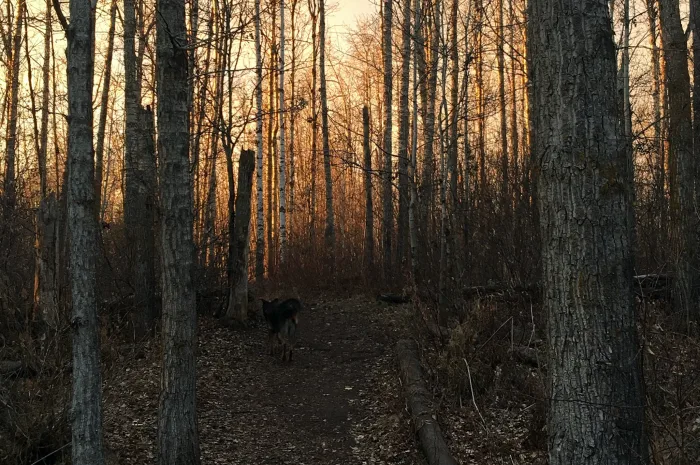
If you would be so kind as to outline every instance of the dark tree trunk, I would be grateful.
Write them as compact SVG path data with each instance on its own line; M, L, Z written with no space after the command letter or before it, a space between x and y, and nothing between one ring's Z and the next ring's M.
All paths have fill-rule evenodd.
M195 364L196 330L196 304L193 283L194 252L193 231L193 198L189 159L188 100L186 32L184 0L158 0L157 37L158 149L161 169L162 243L163 360L158 425L158 464L163 465L199 465L200 455L196 415L196 387Z
M372 184L372 161L370 143L370 121L368 108L365 104L363 107L363 142L364 164L364 182L366 203L365 214L365 266L368 271L372 270L374 266L374 233L373 226L374 222L373 213Z
M543 261L544 304L548 317L549 361L549 463L553 465L645 464L644 397L641 379L641 362L632 289L633 277L631 246L632 228L630 211L633 186L616 91L615 48L607 2L580 2L572 0L531 0L530 37L535 90L533 104L537 109L534 125L536 148L532 158L539 161L539 182L538 189Z
M70 25L67 30L68 46L67 54L68 106L69 117L68 138L68 219L70 235L70 269L72 308L71 324L73 335L73 391L71 407L72 427L72 463L76 465L103 465L100 347L97 311L96 266L97 240L97 227L94 204L93 119L92 105L93 73L94 68L92 50L93 26L90 2L70 0Z
M255 152L251 150L243 150L239 160L238 183L238 192L235 203L235 210L234 233L229 239L232 250L231 256L233 260L232 269L232 276L226 318L243 322L247 320L248 310L248 267L249 245L249 227L251 215L251 204L253 175L255 168Z

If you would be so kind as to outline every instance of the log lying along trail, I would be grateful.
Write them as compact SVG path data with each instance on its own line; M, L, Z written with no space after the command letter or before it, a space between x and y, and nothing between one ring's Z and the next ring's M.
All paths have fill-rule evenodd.
M410 340L401 340L396 344L397 355L399 360L401 377L411 418L420 441L421 447L429 465L458 465L457 461L452 456L442 434L437 418L437 413L432 396L427 389L423 380L418 354L417 344Z

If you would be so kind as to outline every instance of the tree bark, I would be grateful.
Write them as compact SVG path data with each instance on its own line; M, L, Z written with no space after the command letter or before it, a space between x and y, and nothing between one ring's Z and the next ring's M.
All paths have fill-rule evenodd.
M161 168L162 242L163 359L158 424L158 464L163 465L200 465L200 455L196 416L196 375L195 371L196 323L196 303L192 277L194 261L193 222L193 198L189 158L188 98L186 32L184 0L158 0L157 37L157 50L158 147Z
M263 109L262 70L261 33L260 0L255 0L255 40L256 62L256 86L255 90L256 106L256 138L257 142L256 153L256 262L255 270L256 282L261 285L264 275L265 240L264 233L264 223L263 174Z
M409 200L409 181L408 177L409 163L409 154L408 150L409 134L409 94L410 72L411 32L411 0L403 0L402 48L401 57L402 62L399 103L399 120L398 156L399 174L398 185L399 203L397 223L397 262L401 267L405 256L405 247L409 226L408 210Z
M374 267L374 226L372 190L372 162L370 142L370 119L368 106L363 106L363 142L364 164L365 211L365 267L367 271L371 271Z
M312 67L311 72L312 76L311 87L311 103L312 119L311 124L312 128L311 143L311 192L310 211L310 231L312 245L316 242L316 204L317 200L316 190L318 138L317 72L318 50L317 27L318 14L316 0L308 0L308 7L311 18L312 28L311 34L312 40Z
M103 465L100 347L97 308L96 271L97 231L94 202L93 121L92 100L93 78L93 57L92 52L93 28L91 4L84 1L70 0L70 25L66 32L68 41L67 58L68 109L69 113L68 138L68 216L70 236L70 267L72 314L71 323L73 335L73 391L71 407L72 427L72 463L76 465Z
M285 142L286 116L284 76L285 66L285 4L284 0L280 0L280 32L279 81L279 117L280 121L279 142L279 209L280 259L280 263L284 263L286 255L287 239L286 204L286 159Z
M10 91L9 98L9 113L7 125L5 164L4 190L5 212L6 217L9 217L14 209L16 202L16 158L17 136L18 115L20 67L20 58L21 46L23 41L22 30L23 19L26 9L26 0L18 0L18 4L15 13L15 24L13 30L11 61L11 68L9 71Z
M503 212L506 227L509 227L511 203L508 151L506 93L505 86L505 56L504 49L505 45L504 34L503 0L498 0L497 4L498 12L497 55L497 63L499 79L498 87L499 95L500 126L501 152L501 207Z
M645 464L646 446L644 428L644 395L641 378L641 362L632 289L633 273L631 246L632 228L630 212L633 186L616 91L615 48L607 3L548 0L531 0L528 36L534 76L533 106L537 107L534 131L536 142L533 158L539 160L538 195L542 241L544 304L548 316L549 364L549 464Z
M110 11L110 18L108 34L108 43L105 61L104 77L100 108L100 115L98 125L95 160L95 175L94 188L96 200L95 203L95 213L99 224L101 218L101 209L102 201L101 197L103 177L103 166L107 115L109 107L109 95L111 83L111 73L115 33L115 24L117 8L117 4L116 0L112 0ZM42 134L42 143L46 143L45 142ZM48 95L48 90L46 87L45 91ZM48 113L46 117L48 121Z
M383 53L383 64L384 94L383 99L384 111L383 156L384 160L382 178L382 243L384 276L388 281L392 274L393 201L392 176L393 172L392 147L392 128L393 70L392 37L393 13L393 1L385 1L383 5L383 39L382 43Z
M326 82L325 59L325 0L319 0L319 14L320 18L319 31L319 69L320 89L323 151L325 180L326 202L326 217L325 234L324 234L328 257L328 263L334 263L335 255L335 226L332 183L332 176L330 156L327 95Z
M251 150L243 150L239 160L238 183L238 192L236 200L235 212L234 235L229 238L231 246L234 250L233 257L232 276L226 318L243 323L247 320L248 310L248 276L249 228L251 213L251 199L253 175L255 168L255 152Z
M413 284L416 286L419 280L418 253L418 231L416 211L418 207L418 195L416 178L418 146L418 89L420 86L418 79L418 64L419 58L418 43L416 43L415 49L413 55L414 62L413 71L413 102L411 128L411 155L408 173L408 179L410 190L410 199L408 210L411 267ZM421 0L414 0L414 13L413 36L418 37L422 26L421 5Z
M690 82L688 73L687 50L686 40L681 24L678 0L660 0L660 22L666 66L666 84L669 102L668 141L669 146L668 155L671 210L671 244L676 278L674 282L674 307L688 318L694 320L700 317L697 263L697 216L694 210L694 188L696 163L693 157L693 136L691 115Z

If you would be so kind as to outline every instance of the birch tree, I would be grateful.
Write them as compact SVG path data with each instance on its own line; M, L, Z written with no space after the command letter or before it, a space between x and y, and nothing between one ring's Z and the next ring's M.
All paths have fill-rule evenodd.
M93 78L93 22L90 2L70 0L70 24L65 32L68 40L67 59L68 109L69 113L68 138L68 216L70 236L70 269L72 312L71 323L73 334L73 390L71 406L72 430L72 463L76 465L104 465L102 432L101 379L99 330L97 310L96 267L97 241L97 227L94 203L93 121L92 100Z
M402 39L401 58L401 76L399 102L399 132L398 143L399 177L398 181L399 201L397 224L397 260L400 266L405 256L405 246L408 233L408 213L409 191L408 166L409 162L408 146L409 128L409 95L411 36L411 0L404 0L403 7Z
M383 24L382 43L384 67L383 71L384 79L384 94L383 98L384 110L384 130L382 151L384 159L382 177L382 247L384 276L388 279L392 272L392 244L393 222L392 193L392 111L393 85L392 42L393 6L393 0L383 0Z
M532 71L534 75L533 105L537 107L533 134L536 150L532 157L539 161L538 196L542 242L544 305L548 317L549 365L549 464L646 464L646 442L644 436L644 399L632 284L633 276L631 235L632 181L616 91L615 48L607 2L587 2L548 0L531 0L528 36L531 41Z
M256 107L256 182L256 261L255 272L257 284L260 284L264 278L264 266L265 248L264 225L263 172L263 108L262 73L261 32L260 0L255 0L255 42L256 64L256 85L255 89Z
M163 465L198 465L200 461L199 443L196 416L195 334L196 326L196 303L192 277L194 265L193 216L193 195L190 175L189 150L187 58L187 37L184 0L157 0L156 42L158 119L158 151L161 162L162 246L163 356L158 424L158 464Z
M279 117L280 121L279 142L279 213L280 217L279 222L280 246L280 262L284 263L285 259L287 242L286 203L286 175L285 152L285 126L286 118L285 95L285 4L284 0L280 0L280 42L279 65Z

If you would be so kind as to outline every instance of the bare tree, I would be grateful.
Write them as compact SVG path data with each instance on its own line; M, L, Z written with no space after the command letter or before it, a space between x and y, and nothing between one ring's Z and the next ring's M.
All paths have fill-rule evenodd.
M93 29L91 3L77 0L70 0L70 24L66 31L68 42L67 56L68 106L69 115L68 138L69 188L68 195L68 214L70 237L70 273L71 285L73 344L72 445L72 463L76 465L103 465L100 347L97 312L96 265L97 243L97 227L94 202L93 119L92 103L93 73L94 68L92 51Z
M668 152L670 199L671 200L672 250L675 271L674 288L674 305L689 318L694 319L700 317L697 262L697 216L694 211L695 194L694 190L696 162L693 158L693 139L691 113L690 83L688 70L686 38L682 28L678 0L660 0L660 22L666 71L665 81L668 93L669 114L668 129Z
M408 152L409 124L409 106L410 61L411 45L411 0L403 0L403 9L402 40L401 58L402 62L399 101L399 134L398 143L399 177L398 181L399 203L397 223L397 260L400 267L405 255L405 246L408 233L408 222L409 184L408 174L409 156Z
M280 130L278 135L279 143L279 213L280 217L279 222L280 246L280 262L284 263L286 254L287 240L286 201L286 196L285 131L286 114L284 85L285 55L285 4L284 0L280 0L280 43L279 66L279 110Z
M392 106L393 90L392 35L393 13L393 1L386 1L382 3L383 9L383 22L382 43L384 67L383 71L384 79L384 95L383 99L384 109L384 130L382 151L384 160L382 170L382 240L383 266L385 278L388 279L392 273L392 235L393 231L392 166Z
M247 321L248 311L248 267L249 245L249 228L251 213L251 201L252 183L255 166L255 152L251 150L242 150L239 162L238 183L238 192L236 200L234 234L230 239L230 246L234 249L232 254L233 260L231 286L229 292L229 301L226 315L227 319L234 319L239 322Z
M373 269L374 263L374 226L372 190L372 160L370 142L370 118L368 106L363 105L363 143L364 165L365 210L365 266L368 271Z
M18 4L15 13L15 24L13 30L11 60L11 66L9 76L10 85L9 94L9 112L6 137L5 170L4 186L5 206L6 207L5 214L9 216L15 207L16 199L16 157L17 139L18 109L20 86L19 87L20 75L20 57L21 47L23 40L22 30L23 20L26 9L26 0L18 0Z
M256 153L257 164L256 169L256 258L255 274L257 283L261 283L264 278L264 266L265 246L264 227L263 174L263 110L262 73L261 32L260 0L255 0L255 40L256 62L256 85L255 89L256 105L256 138L257 142Z
M538 195L542 241L544 304L548 316L549 364L549 464L646 464L646 443L644 437L644 397L641 379L641 362L636 330L635 306L631 287L633 279L631 244L633 226L630 219L632 181L625 138L622 130L616 89L615 50L607 2L586 3L554 0L531 0L528 34L530 38L536 117L533 123L536 152L532 155L539 163Z
M330 263L333 263L335 255L335 224L333 202L332 177L330 157L329 129L328 124L328 106L326 84L326 78L325 63L326 59L325 50L325 0L319 0L319 14L320 18L319 31L319 71L321 108L322 130L322 136L326 193L326 217L325 234L324 234L327 251L330 256Z
M192 274L194 263L193 220L193 196L188 153L189 131L188 123L187 40L184 0L159 0L157 7L157 49L158 149L161 166L162 244L163 359L158 424L158 463L162 465L198 465L200 461L199 443L196 416L195 333L196 325L196 305Z

